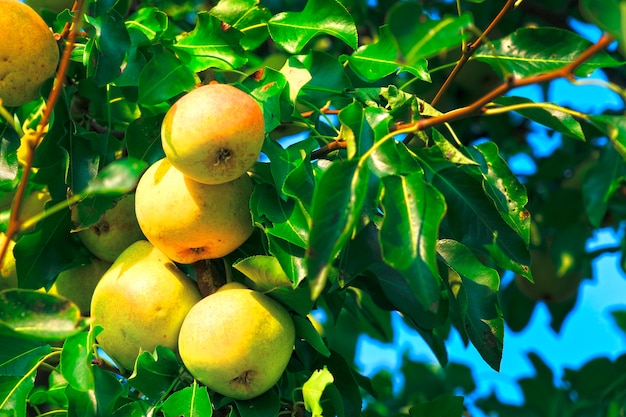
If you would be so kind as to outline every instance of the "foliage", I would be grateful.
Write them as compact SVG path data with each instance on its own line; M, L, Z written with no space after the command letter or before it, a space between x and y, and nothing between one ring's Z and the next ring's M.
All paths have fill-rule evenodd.
M548 83L558 78L580 79L601 68L615 81L605 86L626 95L619 85L624 59L623 1L580 0L579 9L562 11L557 0L505 2L457 1L404 2L352 0L276 1L230 0L215 2L160 0L94 0L57 14L41 12L68 52L58 78L42 87L42 98L17 108L1 108L0 184L3 228L14 240L19 288L0 292L0 416L18 416L60 412L72 416L269 416L273 415L316 416L462 416L475 387L469 368L449 362L445 343L452 329L477 350L488 365L499 370L506 332L524 329L538 301L525 298L513 284L502 284L506 272L531 279L529 247L548 247L559 272L577 271L591 280L590 261L601 253L586 253L585 242L599 228L618 228L625 218L626 120L621 113L585 114L554 103L535 102L508 94L514 87ZM207 390L186 372L175 352L162 347L140 354L130 375L115 369L95 344L98 332L71 302L35 290L50 287L59 273L83 262L89 255L73 232L94 223L115 197L131 192L145 167L162 157L160 122L174 101L198 85L212 82L230 83L252 95L262 107L267 131L262 158L252 169L255 186L250 205L256 232L244 245L224 259L228 272L269 294L293 312L298 338L289 367L276 387L254 400L234 401ZM476 407L496 415L553 416L615 416L624 414L624 359L598 359L565 374L560 385L539 357L531 357L537 376L519 381L527 403L521 408L501 403L495 396L475 399ZM354 364L357 339L363 332L384 342L392 339L391 315L396 314L428 343L440 364L435 367L405 359L402 368L405 382L398 390L385 370L367 379ZM532 121L563 137L561 146L547 157L537 156L525 138ZM52 196L44 211L25 221L16 217L25 195L43 188ZM567 27L568 17L593 23L609 34L593 44ZM556 332L575 304L575 298L562 303L548 303ZM525 154L537 169L530 175L515 175L510 158ZM310 320L313 309L324 317L320 333ZM624 327L624 312L615 312L616 320ZM618 49L607 48L616 39Z

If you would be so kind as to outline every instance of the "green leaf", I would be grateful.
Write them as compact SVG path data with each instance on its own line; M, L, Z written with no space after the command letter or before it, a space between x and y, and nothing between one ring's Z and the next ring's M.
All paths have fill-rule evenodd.
M124 158L126 159L117 160L107 165L88 186L85 192L89 194L117 196L126 194L134 189L142 173L147 167L147 163L141 160L131 157Z
M464 39L468 38L469 33L467 30L472 26L472 16L468 13L457 16L447 16L439 20L429 18L423 11L422 7L415 3L402 2L395 5L389 13L388 24L402 54L402 61L413 63L441 54L450 49L461 46Z
M62 374L71 387L79 391L87 391L95 389L94 378L91 365L93 354L93 346L95 342L95 335L92 329L88 332L82 332L69 337L64 343L60 361Z
M592 124L606 134L607 136L612 142L615 148L625 160L626 158L626 117L618 115L590 115L590 120Z
M287 275L286 275L277 259L272 256L260 255L256 255L235 261L232 266L247 277L252 283L251 288L260 292L266 292L274 289L283 287L292 288L293 284Z
M579 5L581 13L584 17L615 38L618 42L623 51L626 46L626 27L623 22L626 20L626 1L622 0L605 0L601 2L590 0L582 0Z
M265 68L253 77L246 78L243 83L250 91L251 94L263 108L263 112L266 132L271 132L281 124L281 117L284 110L282 109L283 103L281 99L287 86L287 80L283 74L271 68ZM291 108L284 112L289 116L292 112Z
M32 370L34 365L51 351L50 345L40 341L18 337L4 335L0 335L0 344L4 347L0 352L0 376L11 376L20 377L26 375Z
M313 50L306 55L301 55L293 56L289 58L286 65L299 69L305 68L310 78L306 80L306 83L299 92L298 97L298 101L307 102L320 108L326 105L328 101L340 97L347 90L352 88L352 84L341 63L333 56L327 53Z
M85 21L92 27L87 29L91 36L87 44L86 49L88 52L86 59L87 75L94 78L99 85L102 86L115 80L121 73L121 68L125 57L131 43L123 18L113 11L112 13L105 13L95 18L85 15Z
M481 46L472 57L490 65L501 77L506 78L510 76L517 77L527 77L540 74L559 69L576 60L592 43L571 31L549 27L541 28L520 28L510 35ZM602 50L576 69L576 76L588 76L595 70L599 68L615 67L623 65Z
M240 416L243 417L256 417L275 416L279 415L281 403L277 393L275 389L270 389L262 395L249 400L241 400L235 401L236 406Z
M446 217L446 222L456 240L480 252L488 252L500 267L511 270L524 276L529 276L529 253L523 238L506 223L498 211L492 199L486 194L481 181L471 174L462 169L454 168L446 168L435 173L433 166L425 165L433 175L432 183L445 197L448 210Z
M134 31L142 34L144 39L145 39L143 43L148 44L159 39L163 33L167 30L169 21L167 16L165 13L154 7L141 7L129 18L125 22L128 31L132 39Z
M376 142L384 136L389 133L388 125L390 120L389 114L382 107L365 107L356 101L351 104L343 108L339 114L339 119L344 129L342 135L347 143L347 149L349 157L361 156L369 150L373 145Z
M581 140L585 140L585 136L582 130L580 123L572 116L564 112L552 108L536 107L524 107L513 110L517 113L529 119L570 137ZM534 102L526 97L506 96L502 96L495 100L495 103L504 106L516 106L528 104L532 104ZM537 103L539 106L543 103Z
M325 368L314 371L310 378L303 384L302 391L306 410L312 413L312 417L322 417L323 409L321 402L322 396L326 387L332 384L334 380L333 376L326 366Z
M237 69L246 63L247 59L244 52L239 43L242 36L241 32L233 28L223 28L220 20L206 12L202 12L197 15L196 26L192 32L181 35L171 47L176 52L181 63L195 72L199 72L209 68L230 69Z
M525 207L528 202L528 198L525 187L521 184L506 162L502 158L496 144L492 142L486 142L474 147L467 147L466 149L472 157L480 166L484 180L483 187L488 196L490 196L504 221L523 239L524 243L528 246L530 239L530 214Z
M79 332L87 326L88 322L82 318L79 308L71 302L53 295L32 290L12 289L0 292L0 334L19 335L30 338L53 341L62 340Z
M440 224L446 209L443 197L433 187L426 183L422 172L416 171L406 176L388 176L383 178L384 190L382 205L384 214L380 232L380 241L383 260L404 277L413 293L427 311L434 313L438 310L440 295L440 279L436 259L436 244Z
M170 52L157 49L153 50L153 56L144 67L139 77L139 102L148 105L153 105L161 103L183 92L192 90L196 84L196 80L194 72L180 61L177 57Z
M124 390L115 374L100 368L94 364L92 370L94 377L94 389L87 391L80 391L68 386L66 392L69 403L67 411L69 417L102 417L112 415L114 409L118 401Z
M206 386L200 387L195 380L192 385L181 390L173 393L167 398L163 404L162 409L165 417L212 417L212 407Z
M21 377L5 376L0 376L0 416L4 417L5 415L12 416L27 416L26 405L29 394L34 387L35 375L33 373Z
M315 300L325 286L329 265L351 237L359 219L365 200L369 178L369 171L366 166L360 166L356 160L350 161L336 161L325 170L318 182L314 193L311 214L311 225L307 251L307 268L312 290L312 298Z
M146 396L149 402L154 403L162 399L165 394L171 389L173 383L179 375L180 371L180 363L175 353L171 350L163 346L158 345L153 353L145 351L138 356L133 373L128 379L129 385L141 392Z
M477 162L467 157L459 148L454 145L447 139L437 130L433 129L432 132L432 136L433 140L437 146L440 150L442 155L451 162L455 164L464 165L477 165Z
M300 12L282 12L272 17L268 22L268 27L272 39L289 53L294 54L301 52L308 42L315 37L322 34L326 34L339 39L353 49L357 49L357 31L353 18L346 8L339 2L335 0L312 0L306 2L305 8Z
M610 312L616 325L617 325L622 332L626 334L626 310L615 310Z
M428 69L428 63L425 58L421 58L408 62L403 61L399 59L399 52L392 34L388 25L380 26L379 33L379 38L377 42L359 47L359 49L350 55L341 55L340 60L345 61L347 60L352 70L365 81L373 82L383 78L391 74L396 74L402 72L407 72L424 81L430 82L431 78Z
M462 317L462 328L458 330L467 334L474 345L485 361L495 370L499 370L502 357L504 330L504 322L498 302L498 294L500 279L496 270L487 267L479 261L467 247L460 243L450 239L441 239L438 243L438 252L448 266L452 270L449 275L448 282L453 299L456 303Z
M418 404L412 407L409 412L411 417L462 417L464 414L464 409L463 405L464 397L458 396L443 394L430 401Z
M297 335L308 343L317 351L325 357L329 357L331 353L325 343L321 336L315 328L308 318L297 315L293 315L293 319Z
M210 13L243 33L244 35L240 42L242 47L247 50L253 49L261 45L268 38L268 30L266 24L272 15L270 11L258 5L259 0L226 0L220 2L210 10Z

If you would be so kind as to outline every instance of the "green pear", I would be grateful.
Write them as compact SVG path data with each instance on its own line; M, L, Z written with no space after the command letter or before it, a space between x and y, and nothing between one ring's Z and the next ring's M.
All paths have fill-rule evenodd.
M179 336L179 354L186 368L199 381L218 393L236 399L243 400L257 397L270 389L281 377L290 359L295 341L295 329L291 316L283 306L271 298L259 292L245 288L240 283L228 283L216 292L204 298L189 311L182 325Z
M42 18L29 6L16 0L0 0L0 27L2 31L0 38L0 98L4 106L19 106L33 100L39 96L39 90L44 82L55 74L59 58L59 49L53 34Z
M83 316L90 316L90 306L93 293L98 283L103 275L109 268L111 264L98 258L93 257L89 263L83 264L61 272L48 292L49 293L61 296L68 299L76 304L79 308Z
M172 165L167 157L152 164L141 178L137 186L135 208L138 222L146 238L175 262L189 264L199 260L220 258L234 251L249 238L253 231L253 226L249 206L250 197L253 189L252 179L246 174L231 182L211 185L199 183L187 177Z
M140 351L153 351L158 344L176 351L180 327L189 310L200 300L201 296L195 282L178 269L174 263L147 241L142 240L134 243L125 250L105 273L94 290L91 305L92 326L102 326L103 330L97 337L97 341L104 351L125 369L133 369L134 363Z
M226 84L208 84L191 91L178 100L167 112L162 124L161 135L164 152L173 165L187 176L199 182L207 184L219 184L235 180L243 175L258 159L265 137L263 112L254 98L236 87Z
M127 194L118 200L114 206L105 212L97 222L86 229L81 230L77 233L79 238L86 248L94 255L108 262L114 262L117 257L130 245L136 241L144 239L135 214L135 194Z

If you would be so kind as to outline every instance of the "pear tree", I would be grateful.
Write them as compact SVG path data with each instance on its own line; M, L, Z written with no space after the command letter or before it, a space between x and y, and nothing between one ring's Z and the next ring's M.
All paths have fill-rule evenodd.
M0 416L112 416L347 417L620 416L626 414L626 353L595 358L570 369L552 369L546 344L529 339L531 375L516 380L504 364L508 338L521 336L539 314L548 314L550 331L558 336L585 298L584 286L609 279L595 267L604 255L616 256L613 275L626 271L624 236L626 213L626 72L626 9L622 0L393 1L351 0L271 1L249 0L121 0L33 1L0 0ZM515 404L482 385L481 365L501 373L522 398ZM374 340L400 359L396 369L368 369L364 340ZM400 344L400 329L424 345L433 361L418 360ZM451 353L455 338L477 354L480 363L458 363ZM616 307L607 319L617 338L626 332L626 308ZM583 93L590 84L619 100L611 108ZM590 249L590 239L607 233L617 237L616 244ZM563 82L576 92L571 100L553 93Z

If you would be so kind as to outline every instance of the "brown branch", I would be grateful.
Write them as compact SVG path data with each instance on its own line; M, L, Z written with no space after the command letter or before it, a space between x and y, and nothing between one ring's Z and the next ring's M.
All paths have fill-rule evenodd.
M303 111L300 115L305 118L311 117L314 114L320 112L318 113L325 114L337 114L341 111L340 110L324 108L323 108L318 111L313 110L304 112Z
M542 74L518 79L512 78L485 95L473 103L465 107L456 109L435 117L423 119L411 123L396 125L395 130L406 129L414 127L416 131L425 129L475 114L480 113L485 105L491 102L495 99L503 95L512 89L533 84L539 84L552 81L561 78L573 79L575 70L593 56L610 45L615 40L610 36L605 34L598 41L583 52L574 60L567 65L559 69Z
M26 140L27 150L26 155L24 159L23 174L18 185L15 195L12 202L6 234L6 238L0 248L0 265L4 260L11 238L19 231L21 224L19 214L25 195L29 179L33 166L34 158L36 149L43 137L47 126L51 117L53 110L63 88L65 75L66 75L77 34L81 27L83 0L78 0L73 9L79 10L75 13L72 22L72 28L69 34L55 77L53 88L49 95L44 113L35 130L32 134L27 134L22 138Z
M451 73L450 73L432 101L430 105L434 106L448 89L454 79L476 50L481 45L484 40L493 30L496 26L503 18L503 17L515 7L516 0L507 0L506 3L498 14L476 40L467 44L463 51L462 56L456 64Z
M347 142L344 140L336 140L331 142L324 146L311 152L311 160L319 159L323 157L329 153L336 150L345 149L347 146Z

